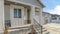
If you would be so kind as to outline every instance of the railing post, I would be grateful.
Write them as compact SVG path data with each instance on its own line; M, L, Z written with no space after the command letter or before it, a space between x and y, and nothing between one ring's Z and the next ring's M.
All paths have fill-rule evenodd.
M8 27L6 26L5 25L4 34L8 34Z
M41 34L43 34L42 29L42 25L41 28Z
M32 32L30 33L34 34L34 32L35 34L34 29L32 24Z

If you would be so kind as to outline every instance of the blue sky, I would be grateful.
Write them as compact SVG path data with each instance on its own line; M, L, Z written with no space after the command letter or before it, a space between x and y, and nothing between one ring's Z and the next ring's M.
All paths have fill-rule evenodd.
M44 12L48 12L52 13L53 11L53 14L59 14L60 10L59 11L60 7L60 0L41 0L42 2L46 7L44 8ZM56 13L57 12L59 13Z

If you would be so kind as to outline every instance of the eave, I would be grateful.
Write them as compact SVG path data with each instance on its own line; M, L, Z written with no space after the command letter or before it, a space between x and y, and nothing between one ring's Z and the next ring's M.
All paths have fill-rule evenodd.
M39 0L37 0L40 4L40 6L41 4L44 9L45 5Z

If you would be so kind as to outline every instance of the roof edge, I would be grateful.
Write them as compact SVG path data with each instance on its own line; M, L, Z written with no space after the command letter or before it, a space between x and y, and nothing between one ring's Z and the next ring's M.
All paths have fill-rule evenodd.
M44 9L45 5L39 0L37 0L43 7Z

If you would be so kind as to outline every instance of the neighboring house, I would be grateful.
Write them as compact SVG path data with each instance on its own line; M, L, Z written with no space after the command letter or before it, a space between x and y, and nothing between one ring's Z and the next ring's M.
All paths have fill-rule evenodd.
M51 14L46 12L42 12L42 25L46 24L51 22Z
M42 11L44 6L39 0L0 0L0 31L3 31L3 29L5 26L11 27L12 28L12 30L9 30L9 32L10 34L30 34L32 32L32 29L31 26L29 26L30 23L31 25L36 25L34 26L34 30L35 30L35 32L37 32L39 34L41 33L41 28L38 29L38 27L40 27L41 22L42 23ZM18 27L20 27L20 29L18 29ZM17 27L17 29L14 28ZM27 27L28 25L29 27ZM37 26L36 28L35 26ZM16 30L18 30L16 31ZM40 30L38 31L38 30ZM38 24L39 24L39 25ZM22 27L23 26L23 27ZM11 31L11 32L10 32Z
M51 22L54 23L60 23L60 15L55 14L51 14Z
M51 14L46 12L42 12L42 25L49 23L60 23L60 15L55 14Z

